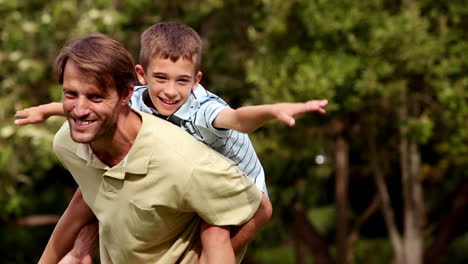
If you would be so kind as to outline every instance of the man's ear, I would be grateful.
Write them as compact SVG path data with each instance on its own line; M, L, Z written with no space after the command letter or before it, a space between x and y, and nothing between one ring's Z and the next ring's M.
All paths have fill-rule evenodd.
M134 91L134 85L132 84L130 84L128 85L132 87L126 91L123 95L121 99L121 104L124 105L128 105L130 101Z
M141 85L147 85L147 83L145 77L145 73L143 67L139 64L138 63L135 67L135 70L139 81Z
M198 71L196 75L195 74L195 79L193 80L195 80L194 84L192 88L192 90L195 90L198 86L198 85L200 82L202 78L202 74L203 75L201 71Z

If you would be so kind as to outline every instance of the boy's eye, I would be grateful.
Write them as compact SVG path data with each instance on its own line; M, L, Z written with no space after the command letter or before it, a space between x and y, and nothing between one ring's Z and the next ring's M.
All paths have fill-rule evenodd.
M181 79L177 81L182 84L186 84L189 83L189 80L185 79Z
M158 81L164 81L168 79L164 76L155 76L155 79Z

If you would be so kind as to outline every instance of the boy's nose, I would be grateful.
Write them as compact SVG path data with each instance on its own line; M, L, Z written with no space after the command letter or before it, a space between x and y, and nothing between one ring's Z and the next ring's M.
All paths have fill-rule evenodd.
M171 99L177 96L177 92L176 85L175 83L170 83L170 85L169 83L164 91L165 95L169 98Z

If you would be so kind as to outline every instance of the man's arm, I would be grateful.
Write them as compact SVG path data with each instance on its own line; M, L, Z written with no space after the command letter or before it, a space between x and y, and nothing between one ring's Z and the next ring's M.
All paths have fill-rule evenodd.
M267 122L273 119L277 119L290 126L294 126L295 122L294 116L310 112L317 112L322 114L326 113L324 108L328 105L328 100L311 100L304 103L281 103L266 105L249 106L243 107L237 109L227 108L221 111L214 121L212 126L219 128L231 129L245 133L249 133L264 125Z
M263 227L270 219L272 215L272 206L270 201L265 194L262 194L262 199L259 207L257 211L253 217L249 221L243 225L239 227L232 227L231 243L235 253L238 253L238 251L245 247L249 242L253 240L255 236Z
M64 116L64 113L62 103L56 102L51 103L28 108L21 110L16 112L15 117L16 117L15 124L18 125L24 125L31 124L40 123L44 121L51 116L56 115Z
M64 213L57 224L38 263L41 264L56 264L69 252L73 245L78 233L81 229L84 226L95 218L93 213L84 201L80 190L78 188Z

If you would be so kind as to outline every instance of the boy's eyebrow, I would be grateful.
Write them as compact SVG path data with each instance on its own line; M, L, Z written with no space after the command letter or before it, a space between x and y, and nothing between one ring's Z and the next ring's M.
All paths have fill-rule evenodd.
M192 76L188 74L184 74L176 76L179 78L183 77L184 78L192 78ZM167 73L163 72L153 72L152 74L153 76L158 75L167 75Z

